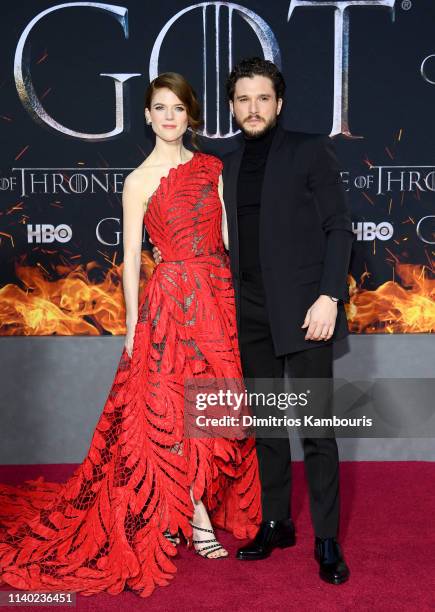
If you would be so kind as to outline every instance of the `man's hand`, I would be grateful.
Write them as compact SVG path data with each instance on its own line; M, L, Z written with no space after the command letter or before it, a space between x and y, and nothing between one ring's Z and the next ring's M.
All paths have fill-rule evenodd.
M301 328L308 328L305 337L306 340L313 340L317 341L322 340L329 340L332 336L334 331L337 314L337 303L331 300L330 296L321 295L308 310L303 324Z
M162 262L162 258L161 253L157 247L153 247L152 251L154 260L156 264L158 264Z
M156 265L162 262L162 258L160 250L155 246L154 245L152 249L153 257L154 261ZM149 239L150 244L153 244L153 242Z

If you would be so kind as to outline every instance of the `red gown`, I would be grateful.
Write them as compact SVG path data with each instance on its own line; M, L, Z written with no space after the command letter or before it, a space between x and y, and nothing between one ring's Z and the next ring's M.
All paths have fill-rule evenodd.
M196 499L203 499L215 526L231 531L237 538L254 537L261 518L261 497L254 438L188 438L183 436L183 388L186 377L242 378L236 328L234 296L228 264L221 237L221 205L217 187L222 165L214 156L196 152L190 161L170 170L150 199L144 220L152 241L162 251L163 263L157 266L140 299L132 358L123 350L111 389L93 435L87 456L68 481L62 484L45 482L42 477L18 487L0 485L0 581L18 589L71 591L89 595L104 591L115 595L127 588L144 597L150 595L156 586L168 584L176 570L172 558L177 550L163 534L180 530L190 538L193 509L189 491L192 486Z

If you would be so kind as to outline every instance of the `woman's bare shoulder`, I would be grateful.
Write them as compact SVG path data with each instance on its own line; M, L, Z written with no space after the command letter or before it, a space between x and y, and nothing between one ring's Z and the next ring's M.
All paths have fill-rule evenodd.
M159 171L157 167L152 162L148 162L148 157L143 163L127 175L124 182L124 189L133 192L140 192L145 200L151 195L155 181Z
M142 164L136 168L131 172L127 176L125 179L124 184L132 188L142 185L143 186L144 181L148 179L152 176L152 168L151 168Z

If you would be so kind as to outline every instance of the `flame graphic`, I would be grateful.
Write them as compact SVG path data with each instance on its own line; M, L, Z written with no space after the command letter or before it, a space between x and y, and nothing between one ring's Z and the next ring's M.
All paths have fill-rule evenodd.
M41 268L16 264L16 274L24 289L10 283L0 290L0 335L100 335L104 334L125 335L125 310L122 286L122 272L123 264L113 265L106 271L102 281L96 282L90 278L100 268L96 261L75 267L57 266L56 271L62 278L49 281ZM429 333L435 331L435 280L428 278L426 266L396 263L394 277L400 277L402 283L387 281L374 290L368 290L358 286L354 278L350 276L350 302L346 307L350 331L354 333ZM150 252L143 251L142 258L140 293L153 272L154 264Z
M20 279L23 289L14 284L9 284L0 289L0 335L11 335L39 336L48 335L100 335L105 334L122 335L126 334L125 321L125 307L122 288L122 263L109 268L101 282L92 281L90 275L98 270L99 266L95 261L75 267L57 266L55 271L62 277L55 280L48 280L40 267L35 267L16 264L16 276ZM154 268L154 263L149 252L142 252L141 278L139 291L142 291Z
M350 331L354 333L430 333L435 331L435 280L428 277L426 266L396 263L395 268L395 277L400 277L401 284L394 281L387 281L372 291L359 288L354 278L350 276L350 302L346 307L348 321Z

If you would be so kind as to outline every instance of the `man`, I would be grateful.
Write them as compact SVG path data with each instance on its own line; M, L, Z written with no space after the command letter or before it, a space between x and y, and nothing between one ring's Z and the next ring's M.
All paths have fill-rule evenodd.
M283 104L285 85L283 76L273 63L259 58L241 60L228 77L227 90L232 114L243 134L242 145L224 158L224 200L228 225L229 252L235 291L240 350L244 377L248 379L283 379L286 363L291 378L332 379L332 342L348 334L343 301L348 299L346 280L353 237L350 216L337 160L329 136L286 131L277 123ZM334 438L303 438L304 457L310 496L310 508L315 534L315 557L319 563L320 578L338 585L348 579L349 571L336 538L339 518L338 444ZM284 548L295 544L295 531L290 512L291 464L289 437L256 437L256 443L262 491L262 522L254 540L237 551L239 560L255 560L267 558L276 547Z
M286 131L277 122L282 109L285 86L283 76L272 62L256 58L241 60L228 77L227 88L231 111L244 137L242 145L224 158L224 196L228 225L230 259L235 288L241 358L245 378L283 378L286 361L290 375L296 378L332 378L332 342L348 334L343 301L348 299L346 282L353 237L350 216L337 160L329 136ZM335 438L304 438L303 443L305 464L310 494L310 507L315 533L315 557L319 563L321 579L338 585L348 579L349 571L336 538L338 529L339 511L338 452ZM237 552L237 559L254 560L268 557L274 548L290 546L295 543L295 532L289 509L291 471L289 438L257 438L256 442L262 488L263 520L256 538Z

